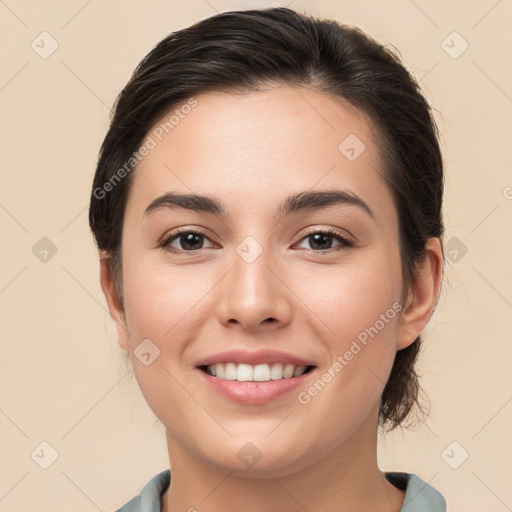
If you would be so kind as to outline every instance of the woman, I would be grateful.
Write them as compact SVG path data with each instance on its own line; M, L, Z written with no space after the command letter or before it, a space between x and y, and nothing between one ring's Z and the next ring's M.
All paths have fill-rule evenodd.
M443 167L434 120L420 89L396 56L357 29L280 8L219 14L165 37L142 61L117 99L109 131L102 145L91 196L90 224L100 252L101 282L121 345L130 358L138 384L151 409L165 427L171 470L157 475L119 511L304 511L445 511L445 501L438 491L414 474L380 471L377 461L377 429L390 430L402 424L417 403L418 380L414 367L420 347L420 335L435 310L443 273L442 224Z

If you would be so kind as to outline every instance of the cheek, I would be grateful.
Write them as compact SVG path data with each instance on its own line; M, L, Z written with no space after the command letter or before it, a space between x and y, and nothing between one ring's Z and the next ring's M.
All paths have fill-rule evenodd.
M197 415L196 421L202 420L198 411L190 412L190 398L183 390L175 376L183 361L183 354L190 340L195 338L205 318L208 293L211 289L212 282L204 272L190 265L172 268L168 262L163 262L142 254L137 255L135 251L125 258L123 267L126 315L130 334L129 343L132 350L132 367L141 391L146 400L158 418L166 424L173 423L165 416L169 410L169 403L173 402L173 410L180 410L183 417L193 414ZM137 357L137 346L147 338L159 348L158 357L146 367Z
M373 248L363 253L349 255L342 264L335 266L316 267L314 273L308 268L293 272L294 285L309 308L317 317L323 320L329 331L339 342L339 349L343 349L348 339L353 339L377 322L380 330L390 331L389 327L397 323L396 306L394 310L392 306L400 300L402 280L399 256L396 251L377 250ZM386 328L382 329L381 315L383 314ZM306 288L305 283L311 283Z
M162 341L173 337L173 333L180 332L196 316L202 299L211 288L211 284L204 274L204 270L197 268L193 271L193 266L186 266L171 268L168 263L157 262L148 257L133 257L127 258L123 269L126 311L131 333Z
M373 250L346 260L346 265L340 265L334 272L332 267L315 273L314 286L310 287L306 302L309 307L328 329L320 327L316 334L328 346L329 360L326 366L338 365L330 370L336 377L331 379L334 384L330 390L342 398L340 407L354 411L361 407L363 403L369 404L378 399L391 370L396 351L396 343L399 315L402 306L399 302L402 282L399 256L397 252L375 251ZM302 283L307 282L306 276L302 274Z

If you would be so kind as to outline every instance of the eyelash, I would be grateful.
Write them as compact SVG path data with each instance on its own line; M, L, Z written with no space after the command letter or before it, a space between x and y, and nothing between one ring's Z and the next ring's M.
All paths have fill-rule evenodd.
M331 228L329 228L322 230L315 230L308 233L301 238L300 242L315 234L329 235L335 238L341 244L338 246L329 248L324 250L304 249L307 252L316 254L325 253L329 253L340 250L350 248L355 246L354 242L340 235L339 232ZM192 229L184 229L174 232L164 238L159 246L174 254L181 254L186 253L194 255L203 249L190 250L190 251L172 248L169 244L184 234L194 234L203 236L209 240L208 236L203 231Z

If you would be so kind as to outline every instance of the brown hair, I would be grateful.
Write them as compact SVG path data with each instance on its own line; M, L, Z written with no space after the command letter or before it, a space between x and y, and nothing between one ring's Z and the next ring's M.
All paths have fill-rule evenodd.
M137 161L134 157L149 129L170 109L194 95L211 91L252 92L272 84L310 87L335 96L365 112L373 122L380 137L380 153L384 165L383 176L392 193L399 216L399 238L404 290L411 285L417 264L425 254L425 243L430 236L441 239L444 231L441 211L443 192L443 164L438 139L438 131L429 106L417 83L395 54L355 27L302 14L285 7L259 10L235 11L218 14L168 35L145 56L116 100L112 113L111 124L101 147L90 199L89 220L98 248L108 254L112 279L122 305L121 254L121 237L125 207L132 177ZM379 413L379 425L387 425L390 430L403 423L415 403L421 408L418 399L419 384L415 366L421 343L419 335L411 345L397 352L391 373L382 395Z

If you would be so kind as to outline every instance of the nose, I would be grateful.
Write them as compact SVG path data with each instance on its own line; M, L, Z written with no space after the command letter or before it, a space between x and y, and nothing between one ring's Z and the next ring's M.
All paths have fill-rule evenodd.
M288 324L291 318L293 293L287 285L287 281L283 267L272 255L270 249L266 249L253 261L242 252L239 253L235 251L231 262L230 270L219 285L219 304L216 311L220 322L227 327L233 328L233 324L246 331L254 332L279 329Z

